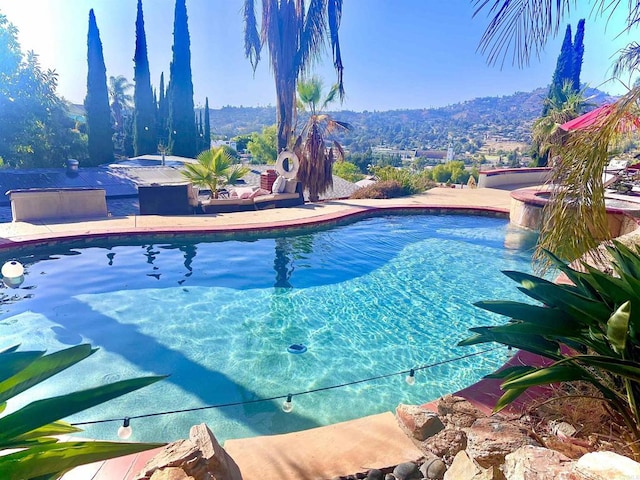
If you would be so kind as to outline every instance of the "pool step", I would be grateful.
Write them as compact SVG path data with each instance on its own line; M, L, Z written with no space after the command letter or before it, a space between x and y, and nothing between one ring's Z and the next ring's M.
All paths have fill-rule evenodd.
M350 421L293 433L225 441L225 449L238 465L244 479L276 480L289 479L309 480L314 479L327 479L366 471L373 468L383 468L404 462L417 460L423 455L400 428L393 413L387 412Z

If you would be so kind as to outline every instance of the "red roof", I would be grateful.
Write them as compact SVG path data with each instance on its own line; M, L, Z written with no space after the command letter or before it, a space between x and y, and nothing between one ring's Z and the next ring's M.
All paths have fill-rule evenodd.
M559 126L560 128L566 131L582 130L592 125L608 116L612 110L612 105L607 104L599 107L587 113L565 123ZM640 119L634 115L629 114L625 116L620 125L620 130L624 131L633 130L640 127Z

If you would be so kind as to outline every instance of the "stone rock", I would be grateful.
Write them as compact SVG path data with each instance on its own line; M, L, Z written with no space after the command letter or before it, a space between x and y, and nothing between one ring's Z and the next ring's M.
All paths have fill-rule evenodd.
M442 480L447 470L446 464L439 458L433 455L425 459L424 463L419 468L423 478L427 479L436 480Z
M462 428L471 426L477 419L486 417L486 415L464 398L451 395L446 395L439 400L438 405L438 413L448 428L455 427Z
M162 470L156 470L151 477L151 480L195 480L192 476L187 475L181 468L174 467L170 467Z
M461 430L446 429L442 431L430 438L420 443L419 448L426 454L431 453L445 460L445 462L450 463L458 452L466 449L467 445L467 437L465 432Z
M396 416L400 425L407 433L418 441L422 441L436 434L445 428L442 422L435 412L433 412L421 406L415 405L411 405L399 404L396 410Z
M570 458L556 451L541 447L526 445L505 456L505 462L502 468L505 476L507 480L539 480L568 478L568 473L571 469L574 463Z
M384 476L382 471L377 469L371 469L367 474L367 479L370 480L383 480Z
M523 446L528 445L538 445L535 441L527 435L526 430L516 424L491 417L478 418L470 428L466 429L467 439L467 446L466 451L481 467L486 468L493 466L499 466L504 463L505 456Z
M580 458L574 465L572 472L571 480L635 480L640 479L640 464L627 457L611 452L602 451L589 453Z
M419 470L418 465L412 462L405 462L396 466L392 472L397 480L407 480L411 479L422 478Z
M566 422L558 421L550 421L549 425L551 432L561 438L572 437L576 434L577 430L570 424Z
M397 480L395 476L391 473L387 473L384 478L384 480Z
M191 426L189 439L177 441L166 446L164 450L148 461L139 474L134 479L139 480L149 480L155 472L165 470L171 467L178 467L196 480L243 480L238 466L220 445L205 424Z
M455 456L451 465L444 476L444 480L472 480L477 474L481 473L480 467L467 455L465 451L460 451Z
M492 467L488 469L483 469L467 455L466 451L460 451L455 457L452 464L446 472L443 478L445 480L505 480L499 469Z

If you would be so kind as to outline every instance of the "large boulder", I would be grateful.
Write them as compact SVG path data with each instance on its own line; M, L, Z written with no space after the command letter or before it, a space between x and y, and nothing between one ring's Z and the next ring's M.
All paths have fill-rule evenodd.
M438 400L438 413L445 424L449 428L456 427L461 428L466 427L470 427L477 419L487 417L484 413L464 398L451 395L447 395Z
M469 457L465 451L460 451L455 457L451 465L444 475L444 480L504 480L502 473L497 467L492 467L485 469L478 465L474 460Z
M517 424L493 417L478 418L470 428L465 429L467 437L467 446L466 451L478 464L484 468L488 468L492 466L499 466L503 464L506 455L525 445L539 445L533 439L529 437L527 431Z
M187 475L181 468L175 467L170 467L160 470L156 470L152 475L150 480L195 480L194 477Z
M442 422L436 413L429 410L424 407L416 405L411 405L399 404L396 410L396 417L402 429L410 436L419 441L422 441L436 434L445 428Z
M526 445L506 455L503 471L507 480L537 480L567 478L568 473L573 465L573 461L568 457L559 452L536 446Z
M589 453L580 458L575 464L572 471L571 480L635 480L640 479L640 464L627 457L611 452L602 451Z
M166 446L164 450L147 462L135 480L150 480L153 475L154 480L159 478L155 473L168 469L172 475L181 475L180 469L187 477L159 477L170 479L182 480L191 477L195 480L243 480L238 466L220 445L208 427L204 424L192 426L190 430L189 439L177 441Z
M447 429L441 431L435 435L420 443L419 448L425 453L431 453L444 460L445 462L450 463L458 452L466 449L467 445L467 437L465 431L454 429Z

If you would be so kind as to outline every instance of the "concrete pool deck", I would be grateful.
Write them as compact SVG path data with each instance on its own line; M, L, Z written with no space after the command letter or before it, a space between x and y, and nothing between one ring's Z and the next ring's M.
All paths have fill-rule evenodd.
M337 221L375 211L388 211L392 214L394 209L420 209L469 211L473 210L508 215L511 200L510 191L494 189L460 189L437 187L420 195L386 200L336 200L318 203L307 203L303 206L266 210L205 215L165 216L130 216L78 221L16 222L0 224L0 250L41 242L69 239L81 239L86 237L185 234L190 232L201 233L248 232L293 227L298 227Z
M213 215L165 216L133 216L71 222L0 223L0 251L60 240L81 239L89 237L186 234L190 232L203 233L246 232L308 226L325 223L330 223L373 212L390 212L409 209L437 212L453 211L508 216L511 202L510 191L499 189L458 189L438 187L416 196L386 200L337 200L303 206L251 212L226 213ZM410 460L416 460L422 455L397 424L393 415L389 412L342 423L289 434L226 441L225 445L238 465L245 479L327 479L340 475L346 475L372 468L386 467ZM155 452L145 452L140 454L92 464L75 469L64 476L63 480L131 480ZM469 393L470 399L483 396L481 391L477 394ZM488 398L496 398L493 390ZM479 383L476 390L484 390Z

